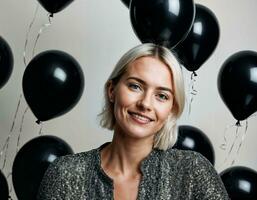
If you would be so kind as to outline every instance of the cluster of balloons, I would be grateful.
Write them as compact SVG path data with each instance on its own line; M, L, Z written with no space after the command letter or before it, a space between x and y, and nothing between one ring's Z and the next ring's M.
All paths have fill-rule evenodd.
M66 113L72 109L78 102L82 95L84 88L84 76L81 68L78 62L72 56L65 52L57 50L49 50L41 53L34 57L27 66L23 76L22 84L24 96L30 108L36 117L38 123L57 117ZM67 7L74 0L60 0L56 1L48 0L37 0L51 15L60 11Z
M27 66L23 76L22 84L24 96L29 106L39 122L48 120L59 116L71 110L77 103L82 95L84 87L84 76L81 68L78 62L70 54L57 50L49 50L41 53L34 57ZM35 199L44 174L49 165L57 158L64 155L73 154L71 147L63 140L54 136L41 136L31 140L22 147L15 157L12 170L12 179L15 192L19 200ZM6 41L0 37L0 88L7 82L11 74L13 67L13 56L10 48ZM37 0L51 15L62 10L70 4L73 0L60 0L56 1L48 0ZM4 176L0 170L0 200L7 200L9 196L8 184Z
M10 47L6 41L0 36L0 89L6 84L10 77L13 70L13 55Z
M55 136L50 136L44 135L46 136L40 136L31 140L24 145L19 151L16 156L13 164L12 173L12 179L15 192L19 200L24 200L35 199L41 182L44 174L50 164L57 158L69 154L73 154L73 151L69 145L63 140ZM1 192L1 186L0 189Z
M83 92L84 86L84 78L83 73L79 64L74 58L65 52L54 50L49 50L41 53L32 59L27 67L23 77L23 90L25 98L32 111L37 118L39 122L48 120L61 115L72 109L78 102ZM6 41L0 36L0 90L10 78L13 68L13 55L10 47ZM57 1L47 0L38 0L43 7L52 14L61 11L70 4L73 0L61 0Z
M194 21L193 26L185 40L179 43L174 49L185 68L190 71L194 72L200 68L207 59L211 56L215 49L217 45L219 40L220 32L218 21L213 12L208 8L200 4L196 4L196 13Z
M121 0L129 8L131 23L134 31L142 43L150 42L168 47L175 52L186 69L195 73L210 56L214 51L219 41L220 31L218 21L213 12L208 8L199 4L194 4L193 0L184 1L184 0L127 0Z

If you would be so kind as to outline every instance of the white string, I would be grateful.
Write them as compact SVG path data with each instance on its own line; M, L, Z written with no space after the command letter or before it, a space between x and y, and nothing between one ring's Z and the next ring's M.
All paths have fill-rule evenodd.
M27 62L26 57L27 47L29 39L29 35L31 30L36 18L38 12L39 4L40 3L38 3L35 10L33 18L29 26L28 30L26 34L25 44L24 47L23 56L23 60L25 67L27 66Z
M4 167L5 169L7 159L7 155L9 146L10 139L13 131L14 129L15 124L17 116L20 106L20 105L22 98L22 94L20 94L20 96L17 106L15 114L13 120L11 128L3 146L1 149L0 154L0 161L4 153L4 159L2 168L1 168L3 172Z
M227 146L227 142L228 144L227 140L227 136L228 130L235 126L234 124L230 125L227 125L225 129L224 128L223 137L223 142L220 146L220 147L222 150L226 150Z
M52 14L48 14L48 23L45 23L40 29L36 38L33 48L32 54L32 58L34 57L35 53L36 46L41 35L44 30L52 24L52 21L51 21L53 17L53 16Z
M18 153L20 144L20 139L22 132L24 121L25 115L29 108L28 106L27 106L22 116L22 118L19 131L17 142L16 147L16 153Z
M191 77L190 83L189 86L189 93L190 101L187 103L189 103L188 106L188 120L190 117L192 107L192 103L194 99L194 95L195 96L197 95L197 91L194 86L196 85L194 85L196 81L195 77L198 75L194 72L192 72Z

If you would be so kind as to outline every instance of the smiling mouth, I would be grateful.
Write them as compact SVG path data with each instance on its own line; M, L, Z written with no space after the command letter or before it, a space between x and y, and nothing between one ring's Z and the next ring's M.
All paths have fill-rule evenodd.
M129 115L136 121L140 123L145 123L143 124L148 123L154 121L153 119L147 116L143 115L139 113L133 112L128 111Z

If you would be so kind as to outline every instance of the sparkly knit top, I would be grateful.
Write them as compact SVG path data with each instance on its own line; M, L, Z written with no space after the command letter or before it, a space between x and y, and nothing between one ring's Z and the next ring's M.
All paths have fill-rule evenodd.
M140 167L142 175L139 186L137 200L228 200L229 198L225 188L219 176L209 161L198 153L192 151L188 151L173 149L164 150L153 149L150 153L141 163ZM108 143L105 144L95 149L85 152L72 155L68 155L57 159L49 166L45 174L40 187L37 198L39 200L114 200L114 187L113 181L104 171L101 166L100 150Z

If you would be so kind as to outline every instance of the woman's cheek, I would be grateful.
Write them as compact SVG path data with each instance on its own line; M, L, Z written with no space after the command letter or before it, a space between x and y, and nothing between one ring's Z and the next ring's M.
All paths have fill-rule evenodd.
M172 110L172 106L170 105L160 105L157 107L159 107L158 111L157 111L159 115L163 116L161 117L165 119L168 117Z

